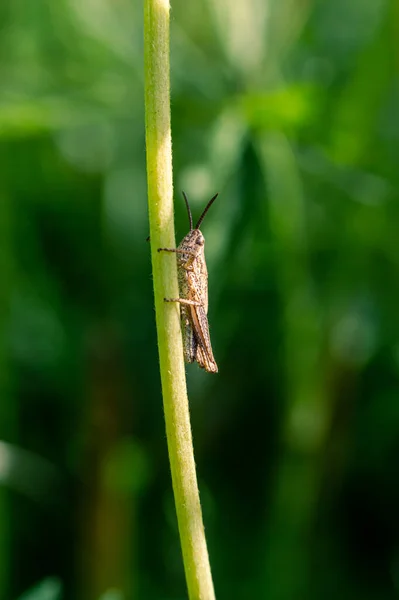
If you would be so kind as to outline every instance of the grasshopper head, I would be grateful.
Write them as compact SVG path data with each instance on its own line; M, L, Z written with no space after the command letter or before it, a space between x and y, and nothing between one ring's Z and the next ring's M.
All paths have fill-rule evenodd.
M205 242L205 241L204 237L202 233L199 229L195 229L190 233L191 235L191 239L192 243L199 246L203 246Z
M182 258L188 260L190 255L198 255L201 251L203 252L205 241L204 237L202 233L199 229L192 229L183 239L179 247L183 250L189 253L187 256L183 255Z
M199 229L193 229L185 236L184 240L187 245L194 249L199 248L204 246L205 241L204 237L202 233Z

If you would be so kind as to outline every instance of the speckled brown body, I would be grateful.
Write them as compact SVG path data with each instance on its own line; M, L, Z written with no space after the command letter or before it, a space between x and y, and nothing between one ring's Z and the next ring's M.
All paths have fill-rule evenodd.
M184 355L187 362L197 361L200 366L210 372L218 372L211 345L207 315L208 311L208 274L205 260L204 247L205 240L200 230L194 229L184 238L178 248L179 252L177 259L178 269L179 291L180 298L192 301L196 304L181 304L181 316L183 337Z
M198 227L211 204L215 200L216 195L208 204L195 229L192 229L192 221L188 203L185 197L190 220L190 231L183 239L177 249L162 248L158 251L176 252L177 257L179 292L179 298L164 300L168 302L176 302L180 304L184 354L185 361L190 363L195 361L208 372L218 373L218 368L214 358L210 338L207 315L208 311L208 274L205 260L204 247L205 242L204 237Z

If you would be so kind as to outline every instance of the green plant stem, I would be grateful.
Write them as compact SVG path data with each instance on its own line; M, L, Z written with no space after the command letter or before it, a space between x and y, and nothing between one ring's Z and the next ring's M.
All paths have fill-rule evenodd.
M203 524L195 467L185 375L178 304L164 302L165 297L178 297L176 255L156 252L159 247L175 247L173 212L172 158L171 145L169 54L169 0L145 0L144 27L145 81L147 172L152 264L160 367L168 449L179 530L188 591L190 600L211 600L215 598Z

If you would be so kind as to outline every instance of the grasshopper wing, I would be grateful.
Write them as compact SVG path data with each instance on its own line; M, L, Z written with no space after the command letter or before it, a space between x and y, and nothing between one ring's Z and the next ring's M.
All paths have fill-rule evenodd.
M204 368L207 372L218 372L218 368L214 358L210 339L209 328L207 316L203 306L190 306L194 335L197 343L196 352L196 359L200 367Z

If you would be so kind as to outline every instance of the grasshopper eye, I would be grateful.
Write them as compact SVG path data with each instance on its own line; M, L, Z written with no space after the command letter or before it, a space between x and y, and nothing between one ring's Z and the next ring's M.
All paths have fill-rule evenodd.
M196 240L196 244L201 246L204 245L204 240L203 238L199 238Z

